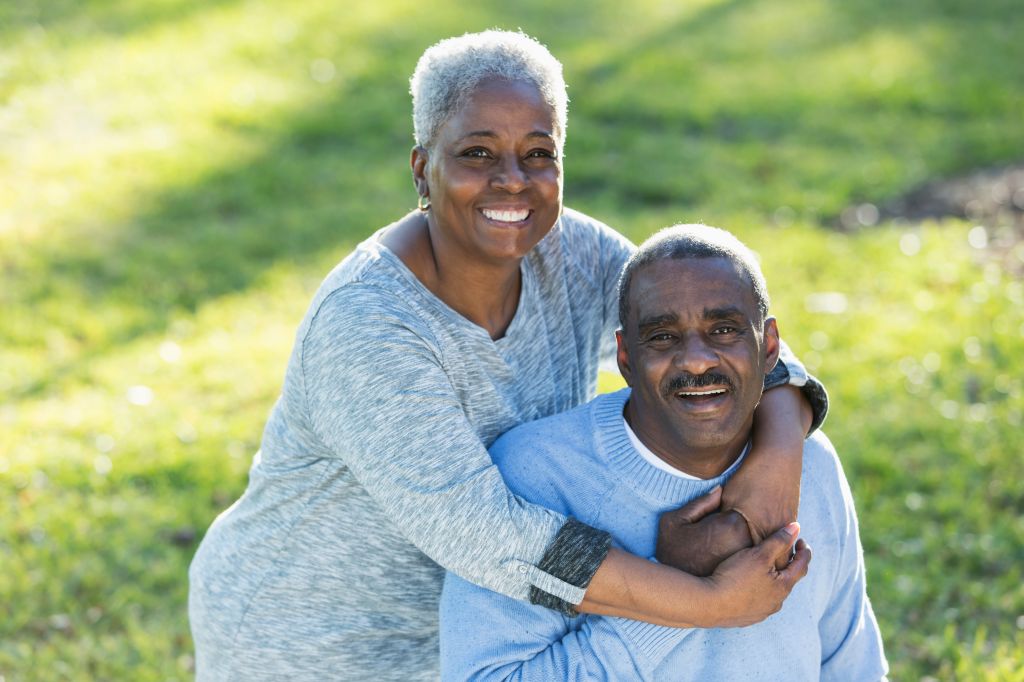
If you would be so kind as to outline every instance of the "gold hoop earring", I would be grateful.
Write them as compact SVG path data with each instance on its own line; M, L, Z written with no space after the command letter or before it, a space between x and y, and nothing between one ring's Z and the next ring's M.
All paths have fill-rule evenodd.
M430 204L429 197L427 196L420 195L418 199L418 209L423 212L425 212L430 209Z

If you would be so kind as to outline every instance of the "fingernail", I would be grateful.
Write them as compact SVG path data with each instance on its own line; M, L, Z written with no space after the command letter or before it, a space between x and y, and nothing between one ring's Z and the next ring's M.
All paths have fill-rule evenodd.
M784 529L787 534L791 536L795 536L799 534L800 526L798 522L793 522L784 527Z

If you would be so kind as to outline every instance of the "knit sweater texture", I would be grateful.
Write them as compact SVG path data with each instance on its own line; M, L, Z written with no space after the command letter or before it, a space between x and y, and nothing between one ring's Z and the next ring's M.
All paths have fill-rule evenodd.
M502 433L519 424L575 407L594 395L599 363L612 357L617 316L617 280L633 245L608 227L567 208L550 233L521 262L522 287L517 311L504 337L496 340L434 296L375 235L360 245L321 284L297 332L281 395L269 417L244 495L211 525L190 568L189 608L199 680L327 679L410 680L438 678L438 605L444 569L510 597L563 609L577 603L607 549L608 534L510 494L485 449ZM808 377L791 357L780 381L803 385Z
M888 670L877 625L865 588L865 571L852 497L838 459L828 439L820 431L805 442L800 507L801 534L813 548L809 574L795 586L780 612L751 627L723 629L673 629L619 618L588 616L569 618L472 585L454 575L447 575L441 606L442 678L448 680L752 680L861 682L882 680ZM725 482L732 471L710 480L685 479L657 468L642 458L630 442L622 418L628 388L566 413L521 426L500 438L491 448L492 457L510 488L518 495L611 532L616 545L640 556L654 556L658 517Z

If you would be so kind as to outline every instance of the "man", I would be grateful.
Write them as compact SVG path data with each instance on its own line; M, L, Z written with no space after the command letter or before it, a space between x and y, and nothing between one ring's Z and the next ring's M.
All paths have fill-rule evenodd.
M653 556L660 514L692 501L683 514L694 520L716 509L722 484L737 467L749 444L754 409L760 398L764 377L777 360L779 340L775 319L768 316L768 294L754 255L729 233L704 226L679 226L662 231L643 244L627 265L620 284L619 368L630 388L597 399L575 410L515 428L494 444L491 455L511 488L518 495L609 530L622 547L640 556ZM835 680L843 682L884 679L887 667L875 618L865 591L864 567L852 497L830 441L818 432L805 443L801 493L802 535L816 550L808 575L796 585L780 612L753 626L729 629L671 629L619 618L588 616L570 618L498 595L448 575L442 600L442 672L445 679L776 680Z

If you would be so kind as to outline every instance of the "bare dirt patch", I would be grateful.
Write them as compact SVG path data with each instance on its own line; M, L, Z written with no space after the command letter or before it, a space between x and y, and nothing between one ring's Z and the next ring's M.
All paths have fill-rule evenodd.
M838 219L838 229L848 230L861 229L885 221L915 225L930 220L957 218L974 223L970 242L989 258L1001 260L1008 271L1024 277L1024 162L1005 166L980 169L955 177L930 181L915 188L900 197L879 205L864 203L846 208Z

